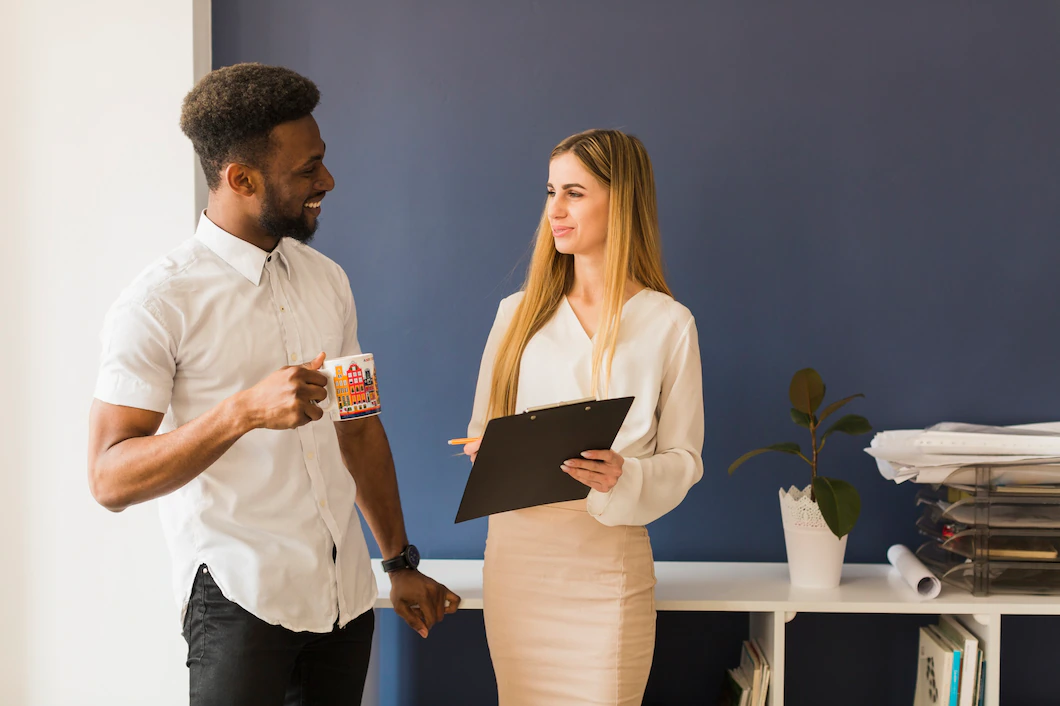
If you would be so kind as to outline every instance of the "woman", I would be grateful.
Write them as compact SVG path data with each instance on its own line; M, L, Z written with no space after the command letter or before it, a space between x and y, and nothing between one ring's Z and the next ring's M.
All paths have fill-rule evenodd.
M655 629L653 556L645 526L677 506L702 474L703 415L701 369L696 326L690 312L672 298L663 276L653 172L646 150L637 138L612 130L591 130L565 139L551 153L547 200L524 290L502 301L483 355L468 437L479 437L489 419L574 399L636 397L612 450L589 451L559 468L590 488L586 500L536 507L490 516L484 563L484 608L487 637L498 684L500 704L640 704L652 663ZM463 448L475 460L478 441Z

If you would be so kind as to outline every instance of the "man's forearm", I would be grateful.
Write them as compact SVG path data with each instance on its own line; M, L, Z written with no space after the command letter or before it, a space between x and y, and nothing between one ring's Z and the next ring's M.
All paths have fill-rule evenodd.
M181 487L211 466L242 436L254 426L242 407L239 395L235 395L197 418L168 433L153 435L162 416L155 414L154 429L145 429L146 435L134 435L117 441L104 448L98 447L107 443L93 438L92 442L99 450L90 461L90 484L93 495L103 506L115 511L168 494ZM92 428L107 428L100 422L99 417L110 414L103 403L96 401L92 409Z
M408 542L405 530L392 454L385 431L378 416L358 421L335 422L343 459L357 486L357 502L380 548L384 559L398 555Z

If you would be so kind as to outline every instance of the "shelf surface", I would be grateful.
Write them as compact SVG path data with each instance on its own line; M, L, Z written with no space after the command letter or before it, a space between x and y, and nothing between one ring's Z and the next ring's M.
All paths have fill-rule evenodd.
M941 595L934 599L922 599L889 564L845 564L840 586L834 589L816 590L791 587L786 563L716 562L656 562L656 606L658 610L677 611L759 612L779 611L829 613L964 614L1060 615L1060 596L1033 596L1001 595L979 598L944 584ZM482 610L482 560L426 559L419 569L462 597L462 609ZM372 562L379 590L376 608L390 608L390 582L376 558Z

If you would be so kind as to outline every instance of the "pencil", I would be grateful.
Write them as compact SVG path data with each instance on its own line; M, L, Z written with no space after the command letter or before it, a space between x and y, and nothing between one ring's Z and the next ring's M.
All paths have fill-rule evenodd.
M448 441L448 444L452 446L459 445L464 445L479 440L479 438L459 438L457 439L452 439Z

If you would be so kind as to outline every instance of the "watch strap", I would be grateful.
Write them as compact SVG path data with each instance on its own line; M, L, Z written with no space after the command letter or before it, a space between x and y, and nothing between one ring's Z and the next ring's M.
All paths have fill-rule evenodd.
M406 546L396 557L382 561L382 569L387 573L408 568L412 568L407 556L408 546Z

